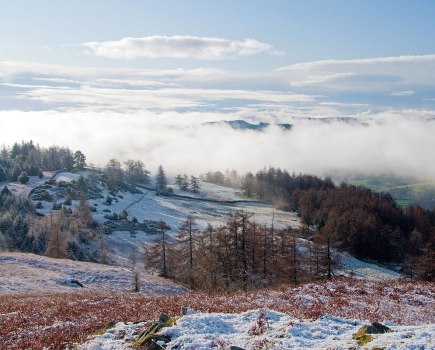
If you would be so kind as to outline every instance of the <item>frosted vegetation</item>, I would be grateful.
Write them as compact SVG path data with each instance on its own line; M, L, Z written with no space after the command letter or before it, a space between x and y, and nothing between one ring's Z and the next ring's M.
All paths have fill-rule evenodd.
M337 186L329 179L271 168L241 175L234 171L205 173L200 176L184 174L168 177L162 165L152 174L141 161L111 159L102 170L87 166L84 153L59 147L44 148L23 142L0 150L0 248L5 251L0 253L0 318L6 324L0 331L0 349L45 348L63 349L73 342L81 349L120 349L152 345L174 349L226 349L230 346L252 349L355 348L432 348L435 331L433 276L435 212L418 207L399 208L388 193L377 193L365 188L343 184ZM151 334L147 333L163 311L169 316ZM188 312L180 318L180 308Z

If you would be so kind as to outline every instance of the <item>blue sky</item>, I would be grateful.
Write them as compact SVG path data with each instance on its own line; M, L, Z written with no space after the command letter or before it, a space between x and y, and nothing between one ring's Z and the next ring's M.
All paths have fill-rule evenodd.
M250 69L258 71L275 68L287 64L333 58L342 59L423 54L434 53L435 20L435 1L321 1L185 1L110 1L95 0L58 1L52 0L32 1L16 0L12 1L0 1L1 9L0 15L1 43L0 54L3 58L47 63L76 64L123 65L159 68L171 66L193 67L196 60L183 60L176 62L169 60L143 59L128 62L96 59L82 55L78 47L82 42L118 40L125 37L142 37L154 35L186 35L204 37L215 37L236 40L251 38L270 44L285 55L277 56L248 57L243 60L233 60L221 62L208 62L208 66L217 66L240 70Z
M251 170L268 165L275 165L298 171L326 172L344 168L361 171L391 171L435 174L435 160L426 150L435 149L435 1L378 0L234 1L131 1L98 0L88 1L20 0L0 1L0 144L28 138L46 144L56 143L76 145L90 152L91 158L100 163L113 154L125 157L131 153L154 165L163 155L181 168L183 163L197 159L207 160L199 171L232 167ZM263 142L258 143L259 135L214 128L212 133L225 137L235 132L227 150L216 151L217 140L204 125L208 122L242 119L252 122L291 123L296 127L284 134L272 129L261 135ZM283 149L311 156L304 159L278 155ZM173 156L173 139L180 143L186 157ZM128 135L140 131L144 136L140 143ZM84 126L94 134L81 135ZM109 150L101 157L101 148ZM122 141L113 144L114 137Z

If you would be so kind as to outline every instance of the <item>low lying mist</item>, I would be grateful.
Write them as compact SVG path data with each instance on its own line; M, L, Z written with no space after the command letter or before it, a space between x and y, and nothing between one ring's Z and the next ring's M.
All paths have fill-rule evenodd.
M1 111L0 144L8 145L23 140L31 140L44 146L55 145L68 146L74 150L79 149L87 155L87 161L101 167L111 158L115 157L121 160L140 158L153 173L159 164L163 165L169 174L184 172L199 174L211 170L235 169L240 172L256 171L266 166L282 167L292 172L314 173L320 175L339 171L366 174L392 173L398 176L410 176L428 180L435 179L435 117L432 112L410 110L385 112L352 119L288 119L293 125L291 131L272 126L263 131L236 130L226 125L203 125L207 122L229 119L232 115L215 113L152 113L74 112L47 111L41 112Z

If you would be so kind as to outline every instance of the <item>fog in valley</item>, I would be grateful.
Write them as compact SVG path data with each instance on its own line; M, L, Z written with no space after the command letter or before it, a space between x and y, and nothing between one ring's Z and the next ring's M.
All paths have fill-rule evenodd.
M115 157L121 160L140 158L152 172L159 164L163 164L169 173L188 172L199 174L211 170L235 169L240 172L255 171L267 166L280 167L296 173L302 172L323 175L335 172L350 172L367 174L392 173L399 176L413 176L423 180L435 177L435 165L432 152L435 147L435 113L412 110L402 110L367 114L363 116L343 119L331 118L283 118L279 121L292 124L292 128L287 130L273 124L262 131L234 129L225 123L205 124L209 122L239 118L237 115L213 113L141 112L123 114L114 112L6 111L0 112L0 119L9 121L0 128L0 138L2 145L24 140L31 140L44 146L56 144L79 149L87 155L88 161L98 166L104 166L109 159Z

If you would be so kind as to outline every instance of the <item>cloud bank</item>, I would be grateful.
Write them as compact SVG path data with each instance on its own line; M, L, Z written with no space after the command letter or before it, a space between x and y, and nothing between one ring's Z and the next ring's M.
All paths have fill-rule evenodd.
M23 139L31 139L43 145L58 144L81 150L87 154L89 161L102 166L113 156L123 160L130 158L142 159L153 172L162 163L169 173L188 172L199 174L211 170L236 169L241 172L258 170L269 165L288 169L289 171L325 174L336 171L347 171L363 173L392 173L430 179L435 178L435 164L432 151L435 147L435 111L401 110L368 115L364 121L303 119L294 120L291 132L275 127L270 127L263 132L234 130L224 125L202 125L206 121L218 120L229 116L212 113L205 114L197 113L131 113L127 115L118 113L70 112L24 112L18 111L0 112L0 120L7 120L0 130L0 140L7 144Z
M163 36L158 35L139 38L127 37L117 41L97 42L86 42L81 45L86 48L92 53L98 56L116 59L157 58L190 58L206 60L216 60L234 58L238 56L245 56L263 53L274 53L272 45L258 41L254 39L246 39L242 41L208 37L184 36L180 35L170 36Z

